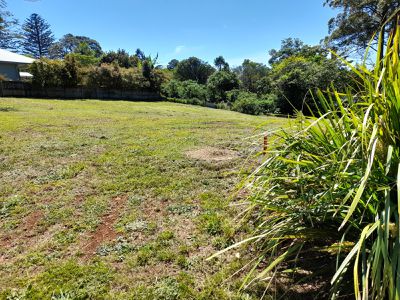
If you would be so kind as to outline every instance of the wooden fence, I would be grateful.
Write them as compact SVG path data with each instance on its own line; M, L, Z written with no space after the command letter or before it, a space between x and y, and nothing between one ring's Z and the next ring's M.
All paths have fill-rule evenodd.
M0 97L15 97L38 98L72 99L98 99L144 101L158 101L163 99L158 93L147 91L128 90L120 89L88 88L89 87L62 88L38 88L27 82L7 81L0 81Z

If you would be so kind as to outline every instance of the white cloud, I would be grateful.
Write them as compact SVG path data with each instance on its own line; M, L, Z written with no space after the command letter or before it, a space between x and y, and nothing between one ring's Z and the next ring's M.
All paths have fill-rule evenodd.
M184 45L180 45L176 47L174 51L174 54L178 54L182 53L182 52L185 48L185 46Z

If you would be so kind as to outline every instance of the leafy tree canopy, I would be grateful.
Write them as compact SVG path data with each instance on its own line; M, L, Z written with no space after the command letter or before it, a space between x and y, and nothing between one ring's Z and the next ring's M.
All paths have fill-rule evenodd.
M167 68L169 70L174 70L177 66L179 64L179 60L175 59L173 59L168 63Z
M324 90L332 83L339 87L343 87L348 82L347 71L343 66L339 60L333 59L325 59L322 63L308 58L299 56L292 56L283 60L274 66L271 73L271 77L274 90L278 97L278 107L282 113L294 114L295 110L310 113L309 109L313 110L314 102L311 93L318 88Z
M101 59L101 62L110 64L112 63L116 63L121 67L126 68L137 67L139 64L139 58L135 55L130 55L126 50L122 49L118 49L117 51L110 51L104 54Z
M303 43L300 39L296 38L295 39L291 38L289 38L282 40L281 48L278 50L273 49L269 51L270 58L269 63L271 65L278 63L283 60L292 56L299 56L306 57L311 59L316 60L326 57L328 55L328 51L322 47L317 45L318 46L310 46Z
M175 77L179 80L183 81L190 80L196 81L197 83L204 84L206 83L209 76L215 72L215 69L207 63L195 57L190 57L190 58L180 61L175 70Z
M340 11L338 15L330 20L328 24L330 36L325 40L333 47L339 48L339 50L347 51L352 50L362 50L366 48L374 34L378 33L384 25L383 29L386 36L396 25L395 17L392 22L389 22L384 26L388 20L400 7L400 1L396 0L325 0L325 4L336 10Z
M225 60L223 56L218 56L216 59L215 57L214 64L219 71L224 70L229 70L229 65Z
M50 56L53 58L64 58L67 54L74 53L79 53L79 47L82 43L86 44L91 51L93 56L99 57L103 54L102 49L99 43L95 40L88 37L82 36L75 36L71 34L66 34L57 42L53 44L50 50Z
M239 80L236 74L232 72L226 71L218 71L211 75L208 79L207 86L211 100L221 101L226 99L226 92L235 89L239 88Z
M241 81L243 89L254 93L257 92L257 87L256 83L262 78L267 75L269 71L268 67L261 63L254 62L247 59L245 59L241 66L237 67L233 70L239 77Z
M18 36L16 28L18 22L13 16L7 9L7 4L4 0L0 0L0 48L14 50L17 48Z

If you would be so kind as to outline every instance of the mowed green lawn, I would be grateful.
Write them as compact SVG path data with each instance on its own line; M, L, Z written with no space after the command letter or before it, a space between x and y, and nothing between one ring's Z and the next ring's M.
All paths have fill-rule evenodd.
M234 256L208 262L204 260L216 251L232 243L237 237L237 228L233 227L232 220L237 212L228 206L231 195L240 179L253 167L247 157L261 148L262 137L251 136L285 125L285 119L250 116L232 112L177 104L113 101L43 100L0 98L0 298L12 295L24 299L232 299L240 297L237 291L239 279L223 277L242 262ZM200 158L187 156L195 150L200 150ZM215 147L214 152L208 153L207 147Z

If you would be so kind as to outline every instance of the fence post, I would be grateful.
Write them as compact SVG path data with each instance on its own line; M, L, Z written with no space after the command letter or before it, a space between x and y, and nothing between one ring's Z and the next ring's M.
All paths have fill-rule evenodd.
M265 155L268 149L268 135L265 135L264 138L263 148L263 152Z
M3 86L3 81L0 81L1 93L1 97L4 97Z

